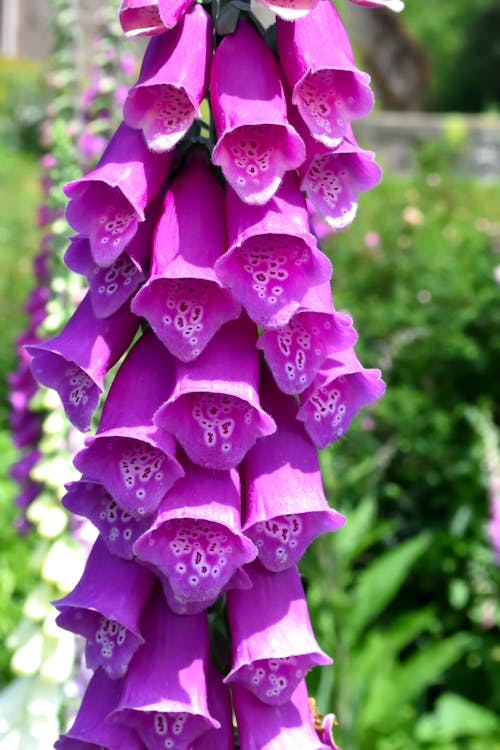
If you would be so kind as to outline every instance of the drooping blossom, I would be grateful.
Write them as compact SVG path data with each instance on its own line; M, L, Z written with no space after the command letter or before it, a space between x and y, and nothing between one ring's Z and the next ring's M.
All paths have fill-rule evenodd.
M139 223L145 221L145 209L154 199L167 179L172 161L172 153L155 154L148 149L141 132L122 123L114 135L96 168L82 177L67 184L63 190L70 200L66 210L66 217L71 227L79 234L89 238L92 256L99 267L110 267L125 250L137 231Z
M174 387L171 396L159 409L154 416L155 424L173 434L192 461L203 467L221 470L235 467L258 438L274 433L276 427L274 421L260 406L258 395L258 356L255 348L256 332L255 328L246 317L242 317L223 326L195 361L190 363L177 362Z
M166 28L161 18L157 0L122 0L119 11L119 17L120 23L125 34L130 37L139 36L150 36L164 33Z
M59 626L86 637L85 653L87 666L93 670L101 666L112 679L123 677L134 654L144 642L139 623L154 584L154 576L145 568L132 561L124 560L109 552L104 542L99 537L91 550L83 575L77 585L68 595L54 603L60 613L57 619Z
M380 369L365 369L358 359L353 349L339 353L328 359L312 384L301 396L301 405L297 418L304 422L305 428L317 448L321 449L343 436L353 418L361 408L381 397L385 391L385 384L381 378Z
M141 129L149 148L154 152L170 151L186 133L199 113L199 106L207 91L210 65L213 50L212 25L209 17L201 4L195 4L183 17L173 30L151 39L145 54L137 83L130 89L123 110L125 122L131 127Z
M289 22L294 21L306 15L318 4L319 0L259 0L257 1L265 5L279 17Z
M292 92L292 104L296 105L313 138L330 148L339 146L346 133L346 126L351 120L366 117L375 102L369 85L370 77L356 67L348 36L336 9L330 0L321 0L305 17L296 20L293 24L278 18L276 26L280 64Z
M270 572L257 561L246 568L252 581L252 587L249 591L233 590L227 594L228 614L233 651L231 670L225 681L242 684L266 704L283 705L289 701L296 688L311 668L318 665L332 664L332 660L318 646L311 627L304 591L297 568L293 566L280 573Z
M130 345L138 326L138 320L125 305L112 315L104 319L97 319L93 312L89 294L87 294L60 334L54 338L39 344L27 346L27 351L32 357L31 368L34 375L39 382L58 392L68 419L81 431L87 431L90 427L91 418L98 404L99 396L103 389L105 375L116 363Z
M101 483L122 509L139 519L154 512L165 493L184 472L175 457L175 442L172 435L152 424L152 417L157 408L164 402L171 390L173 364L171 356L152 333L148 332L141 337L130 351L116 375L105 403L96 435L86 440L86 447L75 456L74 465L87 479Z
M298 562L313 539L319 535L340 528L345 522L344 516L330 508L323 489L317 453L303 426L297 419L297 404L294 398L281 394L268 373L262 379L260 391L262 405L276 421L277 430L273 435L260 439L246 456L241 467L242 488L244 501L243 522L243 531L256 545L261 563L270 571L278 572L287 569Z
M311 287L329 280L331 273L331 263L318 247L315 239L310 232L308 216L305 200L299 189L296 175L288 174L277 192L266 206L253 206L243 203L228 186L226 201L229 249L215 264L216 273L222 283L230 288L254 322L266 328L286 325Z
M229 290L223 288L214 270L214 263L226 248L225 216L223 191L205 156L195 152L167 191L161 216L155 234L150 278L132 301L132 310L147 319L156 335L175 357L185 362L193 360L201 353L217 331L225 323L239 316L241 307Z
M212 161L221 168L227 181L242 200L248 203L262 205L272 197L278 188L286 171L295 169L303 162L305 155L304 145L301 138L287 120L286 103L277 62L263 39L246 20L240 20L234 33L224 37L214 54L211 71L210 96L213 117L218 140L213 152Z
M139 735L149 750L158 750L187 748L203 733L213 728L218 730L219 722L211 716L207 703L207 672L209 656L209 636L207 613L192 615L178 615L171 612L164 599L161 590L156 588L141 624L145 641L132 660L128 669L119 703L109 720L133 728Z
M263 350L266 360L281 391L290 394L301 393L312 383L317 373L327 358L335 353L352 347L357 339L357 333L354 328L352 318L344 313L337 312L334 307L330 283L326 282L308 290L299 307L287 324L278 328L266 330L260 335L257 346Z
M185 476L177 482L161 502L151 526L135 544L134 550L138 558L154 566L167 578L173 595L172 608L182 614L185 605L196 603L201 611L213 604L239 567L253 560L258 552L253 543L241 533L241 522L240 481L236 470L215 472L204 469L184 460Z

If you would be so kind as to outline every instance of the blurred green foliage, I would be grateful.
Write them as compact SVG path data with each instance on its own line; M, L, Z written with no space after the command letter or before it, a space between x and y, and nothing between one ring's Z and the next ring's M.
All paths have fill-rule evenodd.
M36 61L23 59L9 59L0 57L0 140L3 146L39 152L39 128L42 120L46 96L40 64Z

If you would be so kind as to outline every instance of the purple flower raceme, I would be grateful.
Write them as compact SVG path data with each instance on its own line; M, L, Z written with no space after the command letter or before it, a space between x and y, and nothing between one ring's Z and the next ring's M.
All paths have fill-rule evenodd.
M158 410L154 417L155 424L173 434L179 442L192 461L203 467L221 470L234 468L257 439L273 433L276 428L274 421L260 406L258 395L258 356L255 348L256 330L245 315L223 326L197 359L190 363L177 362L175 382L171 396Z
M98 748L106 750L146 750L145 746L135 731L127 727L108 722L106 718L117 706L123 686L123 680L111 680L103 669L97 669L90 681L83 697L81 706L74 722L68 731L60 737L54 746L56 750L94 750Z
M314 237L310 232L308 215L304 197L300 192L296 175L288 174L277 192L266 206L251 206L242 202L230 187L227 191L226 213L228 225L229 250L215 264L216 273L222 283L229 287L253 320L263 327L277 327L287 324L310 288L329 279L332 270L330 261L320 250Z
M223 324L239 316L241 307L229 290L223 288L214 271L214 263L226 248L224 197L222 189L205 157L195 152L167 191L162 214L155 233L151 273L149 280L132 301L132 310L147 319L156 335L176 358L188 363L198 356Z
M278 65L272 53L262 38L246 20L240 20L234 33L224 37L214 54L211 71L210 98L218 141L212 155L213 163L221 167L227 181L244 202L261 205L267 202L277 190L286 171L296 169L305 159L305 149L301 138L287 120L286 103Z
M297 418L304 422L305 428L317 448L321 449L343 436L353 418L361 408L381 397L385 391L385 384L381 378L380 369L364 369L352 348L334 355L325 362L312 385L301 396L301 405Z
M126 305L104 320L96 318L93 312L89 294L87 294L60 334L54 338L41 344L26 346L28 353L33 356L31 367L33 374L39 382L58 392L68 419L81 431L87 431L90 427L91 418L97 406L106 373L113 367L129 346L137 330L139 322Z
M125 250L137 231L139 224L145 220L145 209L154 199L166 181L173 158L172 153L154 154L148 149L141 132L122 123L111 140L97 167L86 175L66 185L63 189L70 200L65 213L71 227L78 233L89 238L92 255L97 265L103 267L110 267Z
M270 571L278 572L286 569L298 562L313 539L320 534L336 530L345 524L345 517L329 507L324 493L317 453L301 423L297 421L297 404L294 398L281 393L268 374L263 376L260 392L263 407L274 417L278 430L272 435L259 440L246 456L241 468L242 493L244 498L243 531L257 546L261 563Z
M207 609L227 587L238 568L256 558L257 548L241 533L240 481L236 470L213 472L197 466L186 460L184 464L185 474L164 497L157 511L151 527L135 544L134 550L138 558L154 566L168 581L168 589L173 593L168 598L172 608L181 614L191 605L190 612Z
M266 6L271 10L279 17L289 22L301 18L306 15L318 4L319 0L257 0Z
M144 642L139 623L154 585L154 576L145 568L132 561L126 561L109 552L102 539L98 538L91 551L82 577L72 592L53 603L60 612L57 621L59 626L86 637L85 653L87 666L93 670L101 666L112 679L123 677L134 654Z
M155 152L170 151L186 133L199 113L199 106L207 91L210 65L213 50L212 25L209 17L201 4L195 4L183 17L174 29L150 40L137 83L130 90L124 105L124 120L131 127L141 129L150 149Z
M306 684L303 680L297 687L290 700L283 705L270 705L263 702L243 686L234 683L232 690L234 709L239 730L240 750L309 750L326 750L327 746L323 744L316 731L312 720Z
M155 426L152 422L153 413L166 399L171 389L173 362L170 354L152 333L148 332L142 336L130 351L115 377L106 400L96 435L86 440L86 447L75 456L74 464L87 480L98 482L104 486L121 509L139 519L154 512L165 493L184 472L175 457L175 442L171 434Z
M212 728L219 729L219 722L211 716L207 703L207 673L209 657L209 636L207 613L191 615L179 615L172 613L165 601L161 590L157 587L141 622L145 643L138 651L130 663L119 704L108 720L134 728L149 750L185 750L201 735Z
M333 302L330 281L308 290L299 307L287 324L278 328L264 331L259 338L257 346L264 351L265 358L281 391L290 394L300 393L312 383L324 361L334 353L350 348L358 340L351 316L336 311Z
M280 64L292 92L292 103L296 105L313 138L330 148L339 146L346 133L346 126L351 120L361 118L368 114L375 102L369 85L370 77L356 68L348 35L331 0L320 0L316 7L304 17L296 20L293 24L278 18L276 26Z
M319 648L312 630L304 592L297 568L293 566L280 573L268 572L258 561L247 567L252 583L252 589L229 591L227 597L229 622L233 647L232 668L225 682L239 682L252 692L263 702L272 705L282 705L288 702L307 672L314 666L331 664L332 660Z

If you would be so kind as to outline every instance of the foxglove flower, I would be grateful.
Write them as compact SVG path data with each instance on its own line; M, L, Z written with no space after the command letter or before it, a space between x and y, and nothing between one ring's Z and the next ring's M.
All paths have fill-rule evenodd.
M41 458L42 454L38 447L34 447L10 466L9 471L10 476L18 483L22 483L29 478L31 470L34 468Z
M265 703L273 705L282 705L290 700L296 688L313 666L331 664L332 660L320 649L313 634L304 593L299 573L295 566L281 573L271 573L256 562L247 568L253 585L249 591L231 590L227 596L229 622L233 647L232 668L225 682L239 682Z
M220 729L211 729L201 735L192 745L189 750L234 750L234 733L232 715L232 709L229 690L223 683L221 676L216 668L210 663L208 667L208 705L211 715L221 724Z
M131 127L141 129L149 148L154 152L170 151L188 130L199 113L199 106L207 91L210 61L213 52L212 27L210 19L202 5L195 4L172 31L153 38L148 46L137 83L129 91L123 110L125 122Z
M159 580L163 590L164 596L171 611L181 615L193 615L202 612L215 603L216 599L232 589L250 589L252 584L250 578L243 568L237 568L233 575L229 580L221 589L218 596L210 600L205 600L187 599L175 593L170 583L169 579L159 568L155 568L156 575Z
M139 321L125 306L104 320L97 319L93 312L89 294L88 293L60 334L47 342L26 347L29 354L33 356L31 367L34 377L41 383L58 392L68 419L81 431L89 430L92 415L97 406L106 373L113 367L129 346L137 329Z
M313 383L301 396L301 407L298 413L298 419L304 422L305 428L317 448L321 449L343 436L353 418L361 408L381 397L385 391L385 385L381 378L380 369L365 369L360 363L354 351L350 349L335 355L326 362Z
M104 750L146 750L138 735L129 728L111 723L106 720L108 714L116 708L122 689L122 680L112 680L108 677L103 669L98 669L90 680L84 695L80 709L72 726L55 744L55 750L94 750L98 747Z
M218 729L220 723L210 715L207 703L207 689L206 678L209 655L209 639L207 613L185 616L176 615L169 610L160 590L156 590L141 624L146 642L136 654L129 667L118 707L110 716L111 720L135 729L149 750L185 749L204 732L212 728Z
M356 68L349 39L337 11L330 0L320 0L316 7L307 15L291 24L278 18L276 26L280 63L292 92L292 103L296 105L312 136L329 148L336 148L345 136L347 122L367 116L375 101L369 85L370 77Z
M396 12L401 12L404 8L404 2L401 0L352 0L350 1L360 6L371 7L382 7L387 8Z
M216 259L226 250L226 239L223 191L205 157L195 152L167 191L163 211L155 233L151 273L150 279L133 300L131 310L147 319L156 335L175 357L185 362L195 359L223 324L239 316L241 307L228 290L223 288L213 269Z
M257 324L267 328L285 325L299 306L310 287L329 280L332 271L330 262L317 246L316 240L310 232L308 214L304 198L299 189L297 176L289 173L276 194L265 207L247 205L228 187L226 210L228 229L229 250L216 262L215 270L222 283L229 287L251 317Z
M257 344L264 352L266 360L281 391L290 394L300 393L311 384L320 368L328 356L353 346L357 339L351 316L336 311L333 303L330 282L311 288L304 297L299 308L287 324L276 329L267 330L262 333Z
M139 625L142 614L153 588L154 576L145 568L134 562L124 560L110 553L102 540L98 538L91 551L82 577L71 593L54 603L60 614L56 620L60 627L82 635L87 639L85 653L87 666L92 669L102 667L111 678L116 679L124 676L132 656L144 642Z
M257 0L266 6L278 16L286 21L294 21L308 14L318 4L319 0Z
M247 21L240 20L234 34L225 36L215 52L212 64L210 90L212 110L218 141L213 152L213 163L221 167L228 182L242 200L249 203L261 205L267 202L277 190L286 171L295 169L303 162L305 155L304 145L301 138L287 120L285 99L277 63L266 43Z
M159 9L158 0L122 0L119 12L119 17L120 23L124 32L128 37L139 36L148 36L165 33L166 28L161 18Z
M110 267L126 248L136 233L140 222L145 221L145 210L159 192L168 177L173 157L171 153L154 154L148 149L141 132L122 123L112 138L97 167L86 175L66 185L63 190L70 199L65 214L71 227L78 233L89 238L92 255L97 265L103 267Z
M113 382L103 410L97 434L87 439L85 448L75 456L74 465L87 479L99 482L105 487L122 509L139 518L153 513L165 493L184 472L175 458L175 442L172 436L152 425L152 418L155 411L166 398L171 388L173 363L170 354L150 331L141 337L128 354Z
M178 608L189 602L201 602L205 609L212 604L240 566L253 560L257 554L257 548L241 533L240 508L240 484L237 470L212 472L185 461L185 476L177 482L161 502L150 529L136 542L134 550L138 558L151 564L167 577Z
M260 390L263 407L273 416L277 424L277 431L272 435L259 440L247 454L242 464L241 475L244 502L243 531L257 546L261 563L268 569L276 572L284 570L298 562L313 539L320 534L335 530L344 525L345 517L330 508L323 489L317 453L301 423L297 421L297 404L294 398L281 394L268 375L263 377L263 382Z
M258 438L274 433L276 426L271 417L261 408L258 397L258 359L255 347L256 330L247 318L243 317L225 325L196 360L188 364L177 362L175 384L170 398L159 408L154 417L155 424L173 434L177 439L191 460L201 466L221 470L235 467Z
M238 684L234 684L232 690L234 709L238 725L240 744L240 750L290 750L325 750L325 746L319 738L312 721L306 685L303 680L297 687L290 700L282 706L268 705L259 700L253 693Z
M158 0L158 6L161 19L167 29L170 29L174 27L186 12L193 4L194 0Z
M134 558L133 547L135 541L149 528L151 521L149 517L136 519L130 512L122 509L105 488L99 482L82 479L66 485L67 493L62 499L62 503L67 510L80 516L88 518L99 531L102 539L110 552L122 558L130 560Z

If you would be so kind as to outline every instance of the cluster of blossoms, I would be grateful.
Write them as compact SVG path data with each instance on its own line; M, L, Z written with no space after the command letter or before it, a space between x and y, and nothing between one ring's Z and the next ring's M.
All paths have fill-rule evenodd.
M35 377L59 393L69 420L81 431L90 430L108 372L119 362L95 431L73 461L82 478L68 485L63 503L70 511L88 518L100 532L80 581L71 593L56 602L59 626L86 637L86 662L94 672L74 724L56 743L57 750L119 750L232 750L284 750L334 747L331 716L321 723L309 702L304 675L314 666L331 662L314 638L297 564L314 537L341 527L346 519L329 506L322 487L317 451L344 435L357 410L380 397L385 389L378 370L363 368L353 349L357 336L349 316L335 310L330 285L332 269L311 229L311 212L319 211L333 231L347 226L355 215L359 192L376 186L381 174L372 154L358 147L349 122L366 114L374 103L367 74L357 70L347 35L331 0L265 0L276 18L277 55L267 44L249 6L213 6L211 19L204 5L187 0L124 0L119 15L126 34L151 36L138 79L125 98L122 121L95 170L66 185L67 219L75 233L65 254L67 266L87 279L88 293L61 333L50 341L28 347ZM210 637L223 596L231 643L229 665ZM209 96L211 137L204 137L199 107L207 109ZM394 2L360 0L357 4L397 6Z

